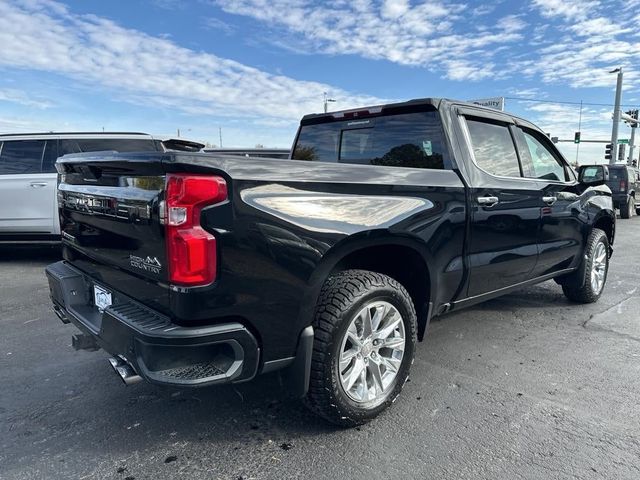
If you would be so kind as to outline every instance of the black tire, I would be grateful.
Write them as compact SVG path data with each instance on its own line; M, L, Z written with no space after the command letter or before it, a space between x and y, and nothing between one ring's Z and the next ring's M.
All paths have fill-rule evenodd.
M414 356L416 337L416 315L414 306L410 296L401 284L388 276L364 270L347 270L333 275L326 280L318 300L313 326L315 331L309 391L305 400L306 405L314 412L334 424L344 427L353 427L372 420L393 403L406 382ZM400 313L404 327L405 339L404 353L395 378L379 401L370 405L356 402L349 397L343 388L339 378L338 363L342 341L351 322L362 308L375 301L383 301L389 303Z
M632 217L635 209L635 201L634 197L630 196L628 196L627 201L624 205L621 205L620 210L620 214L622 219L628 219Z
M605 286L608 273L609 261L609 244L608 239L604 231L594 228L588 238L585 251L586 258L582 262L586 262L584 270L583 278L577 278L571 283L564 284L562 288L565 295L569 300L579 303L595 303L601 296ZM591 274L593 266L595 254L599 244L603 244L606 252L605 259L605 267L603 284L599 291L594 290L591 280Z

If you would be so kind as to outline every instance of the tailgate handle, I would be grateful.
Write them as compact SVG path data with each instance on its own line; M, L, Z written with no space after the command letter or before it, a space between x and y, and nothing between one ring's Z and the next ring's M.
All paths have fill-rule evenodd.
M47 186L47 182L31 182L30 185L33 188L41 188Z

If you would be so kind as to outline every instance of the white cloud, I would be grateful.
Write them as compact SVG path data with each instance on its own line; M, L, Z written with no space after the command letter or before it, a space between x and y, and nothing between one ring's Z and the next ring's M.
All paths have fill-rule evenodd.
M516 32L523 30L527 25L525 21L521 17L517 15L508 15L498 20L497 24L500 29L507 33Z
M545 97L546 95L541 89L533 87L534 88L511 88L508 90L508 94L517 97L526 97L530 98L539 97Z
M12 88L0 88L0 102L9 102L28 107L34 107L40 109L46 109L51 107L54 105L51 101L35 97L21 90Z
M599 7L600 2L596 0L592 1L582 0L533 0L533 4L539 9L542 15L548 18L552 18L563 17L570 20L583 19L592 11Z
M196 112L217 115L276 118L295 120L305 113L321 110L323 92L328 91L339 100L338 107L345 108L382 102L380 98L355 94L318 82L298 80L281 75L275 75L225 58L184 48L167 39L151 36L135 30L124 28L109 20L95 15L77 15L61 4L47 0L24 0L12 3L0 2L0 66L5 67L52 72L110 92L117 98L153 106L158 104L188 113Z
M29 132L48 131L48 125L44 122L38 120L30 119L14 116L0 116L0 134L7 133Z
M390 0L380 1L357 0L349 2L342 0L331 0L322 4L297 0L214 0L226 13L247 16L282 30L287 34L295 34L297 43L305 43L310 50L331 54L350 54L372 59L384 59L401 65L426 67L432 70L442 70L448 78L471 81L482 79L493 74L492 63L487 61L500 46L511 44L523 38L522 31L527 25L518 15L508 15L498 20L495 25L475 25L466 18L475 15L466 5L442 0L431 0L414 4L406 0ZM478 49L483 49L482 55L478 55Z
M383 17L392 19L396 19L407 13L410 9L410 5L408 0L384 0L381 11Z
M606 72L614 66L630 67L627 81L634 83L639 77L632 70L640 56L636 34L638 18L619 12L628 7L627 0L538 0L522 5L512 2L500 6L504 16L488 15L497 5L489 3L474 7L451 0L354 0L329 0L321 4L307 0L210 0L227 13L249 17L270 27L264 36L286 38L286 44L295 44L298 50L335 55L355 55L376 60L385 60L401 65L423 67L457 81L513 78L521 81L523 73L527 80L538 79L550 84L569 85L575 88L612 86L615 81Z
M214 17L206 17L201 21L204 27L210 30L217 30L221 31L227 35L232 34L236 29L231 25L218 18Z
M560 84L567 83L574 88L611 87L615 86L615 77L607 72L615 67L622 66L625 70L625 86L630 89L640 78L636 70L640 54L637 41L632 35L638 27L628 15L619 14L627 2L570 0L534 0L533 4L542 16L549 18L553 25L549 24L545 27L544 34L549 38L553 33L553 40L545 42L538 52L538 57L520 63L517 68L528 76L541 78L543 82Z

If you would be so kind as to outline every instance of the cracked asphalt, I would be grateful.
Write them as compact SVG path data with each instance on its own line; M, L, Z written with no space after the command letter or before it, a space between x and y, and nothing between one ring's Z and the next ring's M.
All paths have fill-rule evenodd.
M620 221L606 290L599 303L582 307L569 303L552 281L446 316L430 325L427 338L419 346L409 382L393 408L371 423L353 430L337 430L307 412L299 401L284 399L277 375L262 376L254 383L220 388L183 391L142 384L126 388L108 366L106 352L74 352L69 343L75 328L60 323L51 310L43 267L59 258L56 249L0 249L0 479L150 479L173 478L205 479L386 478L473 479L640 479L640 253L640 217Z

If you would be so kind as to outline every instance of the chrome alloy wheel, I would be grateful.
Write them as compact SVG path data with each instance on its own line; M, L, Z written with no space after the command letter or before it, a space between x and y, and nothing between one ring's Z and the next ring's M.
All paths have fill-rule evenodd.
M593 292L599 294L604 286L607 268L607 255L605 243L599 242L596 247L592 263L591 275L590 279Z
M339 355L338 370L341 386L350 399L359 403L383 401L392 389L403 359L406 340L404 322L398 310L386 301L373 301L361 309L351 321L342 341Z

